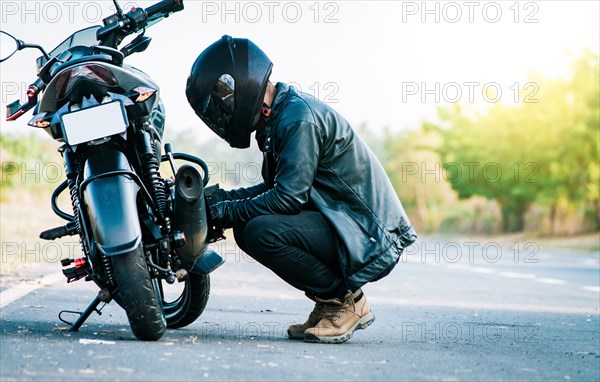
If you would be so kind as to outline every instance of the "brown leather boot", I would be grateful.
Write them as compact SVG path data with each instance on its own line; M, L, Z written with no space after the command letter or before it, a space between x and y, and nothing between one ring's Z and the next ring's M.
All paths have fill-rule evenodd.
M358 329L364 329L374 322L375 318L367 302L366 297L360 289L353 294L348 293L343 302L336 300L318 300L324 304L324 311L322 319L314 327L306 329L304 333L304 341L311 342L340 343L346 341L351 338L354 331Z
M291 339L304 339L304 333L306 329L314 327L321 319L323 315L324 311L324 303L317 301L313 310L310 314L306 322L302 324L293 324L288 327L288 337Z

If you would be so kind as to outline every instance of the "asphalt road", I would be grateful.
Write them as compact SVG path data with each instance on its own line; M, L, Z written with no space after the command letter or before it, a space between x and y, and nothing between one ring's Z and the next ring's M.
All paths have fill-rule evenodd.
M287 340L284 330L289 323L304 320L312 307L312 302L231 246L218 248L225 254L228 263L213 273L211 298L203 315L194 323L183 329L169 330L159 342L138 342L130 331L125 315L115 303L107 305L100 316L93 314L78 333L66 333L56 315L61 309L80 310L96 295L95 285L81 281L68 285L49 276L40 284L40 276L59 271L58 264L41 264L2 279L0 319L0 377L1 381L24 380L125 380L183 380L567 380L599 381L600 377L600 276L599 253L540 249L535 242L513 244L471 240L451 242L429 238L410 249L389 277L364 288L376 316L376 322L366 330L357 332L348 343L333 345L313 344ZM31 292L9 304L7 299L19 288Z

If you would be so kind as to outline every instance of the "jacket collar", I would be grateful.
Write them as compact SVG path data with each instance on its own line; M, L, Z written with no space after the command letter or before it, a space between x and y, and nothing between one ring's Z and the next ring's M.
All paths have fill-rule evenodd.
M290 91L294 90L288 85L282 82L278 82L275 86L276 90L273 103L272 102L271 108L273 111L275 114ZM272 119L272 114L271 117Z
M273 146L275 127L272 122L276 120L276 117L284 103L286 96L290 93L295 93L294 89L282 82L278 82L275 86L276 90L274 98L271 107L272 112L270 116L265 118L266 123L265 127L257 131L255 135L256 140L261 151L268 153L272 152Z

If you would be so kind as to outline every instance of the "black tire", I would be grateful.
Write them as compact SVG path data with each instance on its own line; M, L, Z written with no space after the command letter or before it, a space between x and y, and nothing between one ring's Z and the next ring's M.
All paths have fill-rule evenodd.
M113 269L113 274L118 286L117 296L116 300L126 312L133 333L139 340L154 341L160 339L166 330L166 323L159 297L153 286L141 245L136 249L123 255L112 256L111 261Z
M161 294L163 294L163 305L164 315L166 319L168 328L174 329L184 327L194 322L203 312L207 304L210 291L210 276L208 275L189 273L182 291L178 298L170 302L164 301L164 294L161 287Z

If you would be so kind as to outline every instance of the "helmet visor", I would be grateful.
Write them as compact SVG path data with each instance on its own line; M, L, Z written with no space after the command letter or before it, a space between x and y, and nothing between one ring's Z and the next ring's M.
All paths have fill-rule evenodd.
M215 84L213 91L206 97L202 103L201 113L205 122L210 128L222 138L226 140L226 132L235 109L235 99L234 95L235 89L235 81L231 75L227 74L222 74Z

